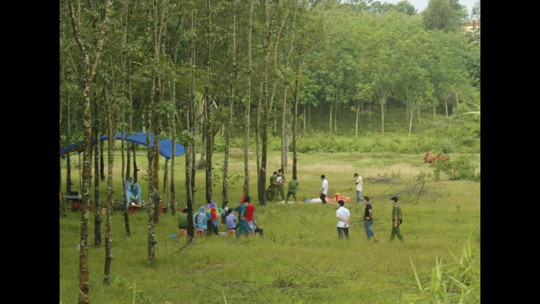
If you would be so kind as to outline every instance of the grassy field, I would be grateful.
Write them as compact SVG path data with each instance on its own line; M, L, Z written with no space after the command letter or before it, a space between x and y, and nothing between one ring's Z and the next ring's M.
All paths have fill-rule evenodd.
M147 215L144 211L130 215L131 237L125 237L122 213L113 213L112 249L114 257L112 268L112 284L106 287L102 284L105 253L104 248L90 249L90 301L96 303L430 303L429 293L420 293L411 263L415 266L421 285L429 285L437 259L450 264L469 242L477 249L480 241L480 183L469 181L434 180L430 167L424 164L421 154L312 153L300 156L299 174L300 188L297 203L260 206L256 200L255 164L252 160L251 195L255 200L257 221L264 227L264 238L236 239L224 236L200 238L188 246L185 239L170 238L176 231L176 218L167 213L163 215L156 227L157 251L155 268L147 268ZM364 194L371 197L375 215L373 229L380 242L371 244L367 240L361 219L363 208L351 203L346 204L352 214L351 241L339 240L336 232L335 204L324 205L303 203L304 199L317 197L322 173L329 179L329 194L338 193L354 198L354 172L364 177ZM79 261L77 245L80 241L80 216L78 212L67 211L66 216L60 218L60 303L77 302ZM394 193L399 196L404 218L401 228L406 243L389 242L391 206L389 199ZM203 204L204 171L197 171L196 209ZM231 172L240 176L242 168L240 152L233 152ZM232 185L230 206L236 206L241 193L240 179ZM183 164L178 164L176 189L183 191ZM147 192L145 183L146 160L141 156L140 163L144 198ZM268 170L278 170L279 154L270 154ZM214 197L221 198L220 179L215 180ZM120 179L115 176L115 192L121 193ZM479 163L479 155L467 155L475 163ZM89 231L93 231L93 219L91 215ZM74 170L75 184L76 189L78 170ZM107 193L103 184L102 197ZM221 165L216 157L216 169ZM288 168L286 178L292 177Z

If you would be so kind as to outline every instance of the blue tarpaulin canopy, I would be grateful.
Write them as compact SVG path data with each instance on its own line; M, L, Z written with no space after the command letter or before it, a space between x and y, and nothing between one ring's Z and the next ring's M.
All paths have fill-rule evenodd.
M147 133L143 132L126 132L124 140L128 142L131 142L146 146ZM172 157L172 140L168 138L164 138L159 141L160 145L160 149L159 153L164 157L168 159ZM68 146L60 150L60 155L67 154L74 152L81 152L83 148L83 141L79 141ZM184 147L180 144L176 142L175 145L175 156L181 155L185 153ZM154 134L150 134L151 144L151 148L155 147L154 146ZM117 141L122 139L122 133L118 132L116 136ZM107 140L109 136L101 136L99 139L102 141ZM96 139L91 139L92 142Z

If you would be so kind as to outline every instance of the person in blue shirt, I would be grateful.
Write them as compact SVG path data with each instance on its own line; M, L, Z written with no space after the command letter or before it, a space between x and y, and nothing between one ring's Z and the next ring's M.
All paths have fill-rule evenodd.
M131 185L131 194L133 198L134 198L137 203L141 203L141 194L142 194L140 185L136 182Z

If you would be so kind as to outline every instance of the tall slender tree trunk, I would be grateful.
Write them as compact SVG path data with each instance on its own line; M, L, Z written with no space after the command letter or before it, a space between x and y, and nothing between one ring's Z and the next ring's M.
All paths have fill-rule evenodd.
M156 193L154 197L156 201L154 205L154 224L159 222L160 213L161 197L159 194L159 176L160 144L160 124L158 119L157 125L154 129L154 147L153 166L154 166L152 178L153 188Z
M235 94L237 71L236 52L236 2L237 1L233 0L232 27L232 51L231 49L232 57L232 62L231 66L229 90L229 94L228 117L226 127L225 145L224 158L223 170L222 189L222 208L226 207L228 203L228 170L229 160L230 146L230 142L233 120L233 111Z
M186 112L186 127L192 136L187 139L185 155L186 162L185 169L185 175L186 199L188 215L188 230L189 240L192 242L194 235L193 211L195 188L195 179L196 169L195 165L196 151L195 143L196 133L195 104L195 53L195 40L193 36L190 36L189 41L190 65L190 73L189 71L190 84L188 100L185 106L187 108ZM192 9L190 16L190 27L191 31L195 31L195 23L194 12Z
M91 162L90 158L91 152L91 116L90 105L91 83L96 73L104 42L105 34L108 28L109 12L112 4L112 0L107 1L103 15L103 21L100 25L98 38L94 50L93 62L90 61L89 46L86 45L85 34L80 31L86 29L86 26L81 24L81 16L82 10L79 2L75 8L70 0L68 0L68 5L74 36L78 46L82 53L84 74L82 111L83 115L83 149L84 153L83 162L82 199L82 205L80 210L81 226L81 240L79 248L79 303L89 303L89 273L88 250L88 209L90 198L91 174Z
M150 136L152 128L152 104L155 81L155 78L152 82L151 98L147 107L146 124L148 132L146 138L146 142L148 165L148 201L147 205L148 217L147 228L148 226L147 237L148 244L147 251L148 256L147 261L147 267L154 267L155 263L155 247L156 243L154 235L154 216L157 191L153 182L154 176L154 164L153 160L154 156L154 150L151 146L151 138Z
M209 204L212 200L213 184L212 186L213 154L213 125L212 112L213 102L210 90L210 86L212 82L211 72L212 73L211 67L212 57L212 15L211 13L212 9L211 0L206 0L206 39L207 43L206 48L206 58L205 62L206 78L206 82L204 86L204 99L206 104L205 108L205 118L206 126L205 130L206 144L206 200Z
M384 93L383 93L379 100L379 103L381 107L381 136L384 136L384 131L385 113L385 108L389 95L390 94L386 92Z
M109 285L111 281L110 278L110 273L112 261L113 257L111 247L111 223L113 203L114 199L113 194L113 168L114 156L115 134L113 124L113 111L111 106L109 105L107 110L108 124L108 167L107 190L108 195L107 198L108 205L105 232L105 256L104 273L104 277L103 284Z
M138 182L138 172L139 170L137 165L136 156L136 148L135 144L132 144L131 147L132 147L133 157L133 174L134 182Z
M248 44L248 63L247 78L248 82L247 87L247 92L245 110L245 120L244 127L245 125L244 138L244 186L243 188L245 196L249 196L249 148L250 128L251 120L250 122L251 104L252 76L252 43L253 21L253 17L254 1L250 0L249 3L250 7L249 12L249 21Z
M334 118L334 131L336 134L338 130L337 125L338 117L339 107L339 103L336 99L335 113ZM337 95L336 98L337 100Z
M308 106L304 106L303 109L303 131L302 135L304 138L307 134L307 124L308 118L307 107L310 107Z
M176 133L177 115L175 111L172 120L172 144L171 167L170 192L169 201L171 213L174 217L176 210L176 205L175 182L175 163L176 155L175 157L176 151ZM173 93L173 103L176 105L175 94ZM173 92L176 90L173 88ZM174 81L173 84L174 87Z
M122 207L123 211L124 223L125 232L127 236L131 236L130 226L129 219L129 203L127 202L126 183L127 175L124 174L125 158L124 154L125 150L125 139L126 133L124 129L122 130L121 145L121 150L122 168L121 172L122 192ZM122 110L122 117L123 117L122 121L124 121L124 110ZM127 150L127 155L130 155L129 148Z
M71 191L72 180L71 175L71 166L70 153L66 153L66 195L70 195ZM71 109L69 98L66 98L67 108L67 113L66 124L67 130L66 139L68 144L71 143L71 112L70 107ZM80 186L79 184L79 189L81 189Z
M329 119L329 133L332 134L333 132L333 102L331 104L330 102Z
M284 89L284 94L282 108L282 113L281 136L281 167L284 171L287 167L288 163L288 131L287 124L288 124L286 112L287 110L287 92L288 86L289 85L285 84Z
M276 19L279 3L275 2L272 13L269 13L268 4L265 0L264 4L265 16L265 24L263 46L262 86L263 90L261 95L263 98L261 134L261 164L258 173L258 198L261 205L266 205L266 180L267 158L268 134L269 112L272 108L273 100L275 95L277 84L278 66L277 62L278 46L282 31L287 17L290 10L290 4L288 5L279 29L274 37L273 51L273 60L274 64L273 68L274 82L272 86L271 96L269 96L268 87L268 63L270 47L272 40L272 35L274 32L274 27L273 25Z
M355 128L355 137L358 138L359 123L360 117L360 105L357 105L356 111Z
M94 152L94 211L94 247L96 248L100 247L101 243L101 224L102 220L101 217L100 194L100 179L98 178L99 172L99 147L101 142L99 139L99 132L100 126L98 106L98 102L97 99L94 103L94 127L93 131L94 135L94 140L93 144Z
M168 185L168 172L169 168L168 167L169 161L168 157L165 161L164 167L163 171L164 171L163 181L163 185L162 190L166 195L168 191L167 187Z
M104 154L105 156L104 150L104 146L102 145L100 145L100 177L101 181L105 182L105 175ZM97 179L97 176L96 177Z

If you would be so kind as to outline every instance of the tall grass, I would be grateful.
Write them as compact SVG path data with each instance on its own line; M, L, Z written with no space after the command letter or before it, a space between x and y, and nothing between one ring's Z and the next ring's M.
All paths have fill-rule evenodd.
M480 303L480 277L479 252L479 244L474 241L468 240L459 258L452 254L452 262L446 263L441 259L436 259L429 282L423 284L412 260L411 263L419 290L425 295L424 301L418 301L415 303ZM474 242L473 246L470 242Z

